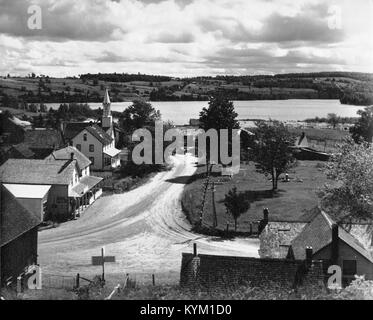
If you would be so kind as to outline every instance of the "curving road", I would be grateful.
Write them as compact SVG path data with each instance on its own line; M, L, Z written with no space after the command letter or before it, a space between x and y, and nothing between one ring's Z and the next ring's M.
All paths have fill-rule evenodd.
M201 236L190 231L191 227L182 212L179 199L185 185L169 181L176 177L193 175L195 168L195 158L187 155L173 157L174 166L172 170L158 174L146 184L127 193L102 197L86 210L79 220L68 222L55 229L45 230L39 233L39 261L45 273L66 275L79 273L89 276L99 273L100 268L91 266L91 256L100 254L101 247L105 245L105 253L116 257L116 263L106 265L106 273L121 274L125 272L148 273L155 273L180 272L181 252L192 252L192 243L197 242L199 253L248 256L258 256L258 239L241 239L222 241L206 236Z

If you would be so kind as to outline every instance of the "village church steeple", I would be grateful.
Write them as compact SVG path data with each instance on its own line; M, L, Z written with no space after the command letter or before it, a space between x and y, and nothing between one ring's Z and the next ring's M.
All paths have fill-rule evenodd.
M111 104L108 89L106 89L105 92L103 104L103 111L102 124L102 128L105 130L111 129L112 127L112 121L111 108Z

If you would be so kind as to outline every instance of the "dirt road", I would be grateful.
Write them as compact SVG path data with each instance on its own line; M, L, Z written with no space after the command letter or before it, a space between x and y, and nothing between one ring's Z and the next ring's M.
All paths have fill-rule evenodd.
M185 184L169 181L177 177L193 175L195 168L195 158L187 155L173 157L174 165L172 170L159 173L148 183L127 193L102 197L86 210L82 217L78 220L68 222L55 229L45 230L39 233L39 261L44 273L71 275L78 273L86 275L99 274L101 269L96 266L91 266L91 256L99 255L101 247L105 246L106 255L116 256L116 262L105 265L107 274L140 273L155 273L180 272L181 252L192 252L193 243L196 242L200 253L248 256L258 257L258 239L215 240L211 237L198 235L190 231L190 226L181 209L179 198Z

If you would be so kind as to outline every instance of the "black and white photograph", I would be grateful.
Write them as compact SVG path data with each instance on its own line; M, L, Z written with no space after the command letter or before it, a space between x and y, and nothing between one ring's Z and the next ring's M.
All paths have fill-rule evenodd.
M59 300L108 301L102 304L138 302L127 309L134 313L131 319L168 319L214 316L218 319L239 319L235 302L270 300L373 300L373 0L0 0L0 291L1 301Z

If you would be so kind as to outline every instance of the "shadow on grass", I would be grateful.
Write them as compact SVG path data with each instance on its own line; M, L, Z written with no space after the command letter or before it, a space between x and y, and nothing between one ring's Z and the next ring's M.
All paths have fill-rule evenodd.
M243 232L231 230L228 231L219 229L215 229L211 227L195 225L194 227L193 225L192 231L198 234L202 234L205 235L212 237L210 240L214 242L217 242L234 239L238 237L249 238L258 238L258 233Z
M245 198L249 200L251 203L256 201L260 201L266 199L272 199L281 197L282 195L285 191L281 190L278 190L274 191L271 189L267 190L248 190L241 192L240 193L240 194L244 194ZM219 201L219 203L223 203L225 199L223 199Z

